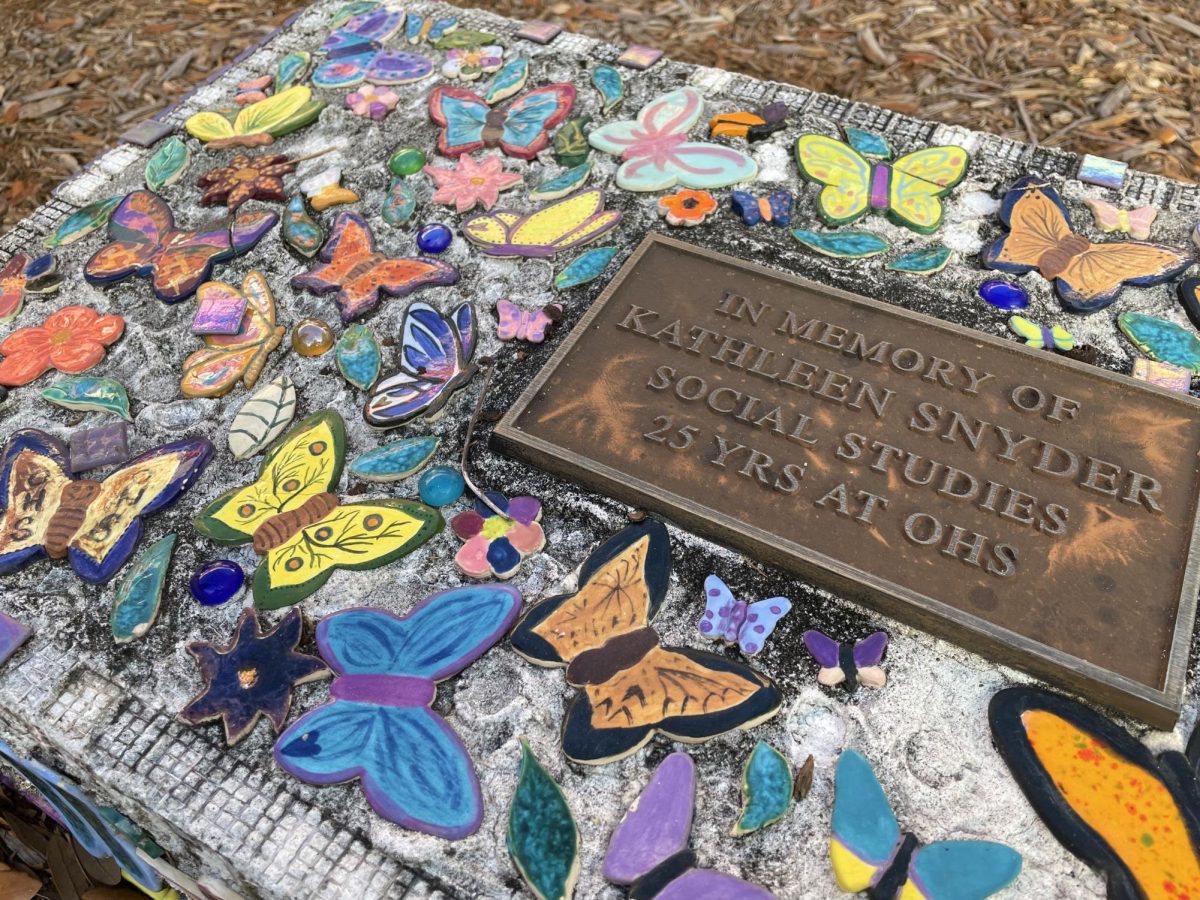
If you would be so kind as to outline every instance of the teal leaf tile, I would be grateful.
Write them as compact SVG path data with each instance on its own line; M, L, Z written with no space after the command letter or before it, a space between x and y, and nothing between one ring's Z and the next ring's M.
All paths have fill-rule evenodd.
M620 248L614 246L589 249L576 258L554 277L554 287L559 290L563 290L585 284L599 277L618 252Z
M435 436L421 436L394 441L360 455L352 461L349 470L351 477L364 481L375 482L389 482L401 480L421 470L437 451L441 439Z
M60 378L42 392L42 398L53 404L72 410L109 412L131 421L128 394L123 385L114 379L103 376L68 376Z
M522 760L519 777L509 814L507 834L507 848L518 870L537 900L563 900L572 896L579 873L579 833L563 792L534 756L526 740L521 739Z
M808 248L827 256L850 259L871 257L887 251L889 247L887 241L869 232L844 231L834 232L818 232L800 229L795 229L792 233L795 238Z
M149 547L136 557L125 577L116 590L110 618L110 624L115 643L127 643L144 636L153 624L158 614L168 569L176 540L176 533L170 533Z

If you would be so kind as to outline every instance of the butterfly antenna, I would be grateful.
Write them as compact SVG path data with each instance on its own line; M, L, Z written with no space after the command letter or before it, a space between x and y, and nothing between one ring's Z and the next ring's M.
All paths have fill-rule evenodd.
M494 504L487 495L474 484L469 473L469 455L475 428L482 413L483 406L495 368L495 360L490 357L482 357L478 364L484 371L482 384L471 416L469 420L460 460L460 468L466 485L486 506L503 519L512 522L511 518Z

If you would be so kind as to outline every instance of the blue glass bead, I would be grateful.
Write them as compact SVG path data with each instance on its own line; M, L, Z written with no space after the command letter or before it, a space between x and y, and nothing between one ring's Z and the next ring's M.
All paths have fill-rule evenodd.
M238 563L228 560L216 560L202 566L194 572L189 582L189 589L193 597L200 603L207 606L218 606L233 598L242 588L244 581L244 572Z
M451 231L446 225L439 223L430 223L419 230L416 237L417 248L422 252L435 254L444 252L450 245L453 236Z
M979 286L978 291L981 298L994 307L1005 310L1018 310L1028 308L1029 300L1026 290L1020 285L1003 279L990 279Z
M418 484L419 495L422 502L434 507L442 507L455 502L463 495L465 488L465 481L460 471L451 466L440 465L431 467L421 475Z

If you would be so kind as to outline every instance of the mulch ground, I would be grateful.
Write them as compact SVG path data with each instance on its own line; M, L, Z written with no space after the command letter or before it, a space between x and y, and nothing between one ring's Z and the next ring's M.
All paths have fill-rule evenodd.
M1142 169L1189 180L1200 180L1200 15L1176 0L755 0L736 2L669 0L624 5L617 0L548 3L541 0L478 0L475 4L518 18L544 18L616 42L658 45L675 58L836 93L911 114L1126 161ZM165 106L305 4L300 0L6 0L0 41L0 224L10 225L42 202L56 183L107 147L131 124Z

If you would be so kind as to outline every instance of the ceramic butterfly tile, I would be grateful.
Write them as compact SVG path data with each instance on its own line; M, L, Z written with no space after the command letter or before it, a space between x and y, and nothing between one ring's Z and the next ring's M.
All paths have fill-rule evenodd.
M212 397L227 394L240 379L247 389L254 386L269 356L282 342L286 330L277 324L274 298L264 276L255 270L245 277L240 291L233 286L222 282L208 282L200 286L196 294L202 301L211 296L242 299L245 307L238 330L231 335L204 335L205 347L192 353L185 359L180 387L184 397Z
M343 322L348 323L360 318L377 307L382 295L402 297L422 287L453 284L458 280L458 271L448 263L424 258L390 258L376 251L374 236L364 218L357 213L341 212L337 216L330 234L319 255L320 263L306 273L294 276L291 280L292 286L306 289L317 295L336 293L335 299Z
M506 299L501 299L495 304L498 320L497 337L502 341L520 340L532 343L542 343L550 330L562 318L563 310L561 304L550 304L539 309L531 310L522 309Z
M11 434L0 464L0 561L0 575L11 573L40 558L67 559L77 575L85 581L98 584L108 581L134 552L142 529L142 519L171 504L193 485L209 461L214 449L208 439L196 438L164 444L130 460L101 481L74 478L70 473L68 449L61 441L37 429L22 429Z
M886 682L886 675L880 665L888 643L888 635L883 631L876 632L853 644L839 642L816 630L808 630L803 633L803 641L809 652L821 667L817 679L820 684L832 687L841 684L851 693L861 684L874 688L882 688Z
M1009 687L992 696L988 713L993 742L1034 810L1063 846L1107 878L1107 897L1149 897L1176 898L1200 896L1200 853L1197 849L1197 765L1200 743L1194 730L1185 755L1170 749L1156 756L1113 721L1076 701L1036 687Z
M603 862L603 875L609 882L628 887L630 898L652 898L656 900L719 900L774 900L775 895L763 888L719 871L697 867L695 853L687 850L693 822L697 778L694 763L686 752L674 752L665 757L613 832Z
M565 667L567 683L579 689L565 713L561 734L562 751L574 762L596 765L624 758L659 733L673 739L701 742L736 729L747 729L776 715L783 697L773 681L750 667L718 655L697 650L663 647L651 623L665 596L670 568L670 542L665 526L650 518L610 537L582 563L577 590L542 601L525 612L511 636L514 650L538 665ZM619 607L612 604L613 597L621 597Z
M458 28L458 19L454 16L438 18L409 11L405 27L405 34L407 41L411 44L417 44L424 41L435 42Z
M779 621L791 608L791 602L785 597L776 597L751 603L736 599L724 582L715 575L709 575L705 580L706 607L697 625L700 632L709 639L738 645L746 655L753 655L759 652Z
M464 387L477 370L473 358L477 341L477 325L473 308L468 301L462 304L445 317L431 306L420 302L410 304L406 310L401 331L400 365L398 372L382 377L371 389L363 412L367 423L378 428L395 427L419 416L436 417L454 392Z
M221 112L203 111L190 116L184 123L189 134L203 142L208 149L260 146L273 143L275 139L291 133L314 122L326 106L325 100L313 99L309 86L297 84L274 95L244 107L232 119Z
M334 30L319 49L328 58L317 67L312 76L314 86L325 89L354 87L366 81L379 85L406 84L426 77L433 72L433 62L425 56L409 52L383 49L383 43L398 32L404 24L405 14L402 9L388 4L354 16Z
M1076 338L1062 326L1056 325L1049 328L1019 315L1012 315L1008 321L1008 327L1024 341L1026 346L1037 349L1068 351L1076 347Z
M754 179L759 169L753 159L739 150L714 144L687 140L688 133L700 118L704 107L703 97L695 88L685 87L654 98L639 111L637 120L609 123L593 130L588 136L589 143L598 150L620 156L623 160L615 175L618 186L628 191L658 191L678 185L695 189L712 189Z
M870 212L885 214L892 222L928 235L940 227L944 212L941 200L965 177L969 163L969 153L958 146L939 146L921 149L894 159L887 143L877 135L847 128L848 143L820 134L804 134L796 141L795 154L804 179L823 185L818 198L818 215L827 225L836 226L853 223Z
M1121 209L1106 201L1094 198L1087 198L1083 201L1092 213L1096 226L1106 233L1118 232L1127 233L1136 240L1145 240L1150 237L1152 226L1158 215L1159 210L1150 206L1142 207L1132 210Z
M153 192L139 190L128 194L112 214L107 224L110 243L98 250L84 265L84 277L91 284L109 284L133 275L150 279L155 295L164 302L175 303L192 296L201 283L209 279L215 264L248 252L276 223L278 216L273 212L240 212L232 217L217 220L194 230L177 228L171 208Z
M402 617L380 609L348 608L323 618L315 629L320 655L335 672L329 702L303 715L275 742L274 759L286 772L310 784L327 785L359 779L369 805L382 817L403 827L455 841L473 834L482 822L483 802L479 782L463 742L448 722L430 708L436 696L436 683L455 676L480 657L507 632L520 607L522 597L516 589L495 583L447 590L424 599Z
M344 503L331 492L340 479L345 455L345 425L336 411L324 410L308 417L280 440L264 458L258 479L247 486L232 489L207 505L194 522L198 531L221 545L250 543L261 559L253 580L254 606L271 610L296 604L319 589L337 569L362 570L387 564L412 551L440 531L443 524L440 512L412 500L386 499Z
M961 897L982 900L1010 885L1021 871L1022 857L1006 845L983 840L951 840L921 846L914 835L902 833L894 814L868 761L855 750L844 750L838 760L835 776L835 791L831 825L830 858L839 888L848 893L868 892L872 898L910 897L931 900L954 900Z
M1054 283L1059 299L1067 309L1077 312L1093 312L1107 307L1116 300L1125 285L1145 286L1163 283L1178 275L1194 261L1191 251L1146 242L1124 241L1094 244L1074 231L1067 206L1053 188L1034 177L1026 177L1014 184L1007 194L1000 210L1000 220L1008 232L984 251L981 261L985 267L1015 274L1036 270L1044 278Z
M530 213L522 213L512 210L495 210L470 217L461 224L462 235L490 256L544 258L597 240L616 226L622 218L622 212L605 209L605 192L598 188L591 188L573 194Z
M438 149L444 156L457 157L484 147L498 147L507 155L531 161L549 145L549 132L566 118L575 102L576 90L572 84L554 83L525 93L503 107L492 108L483 98L467 89L440 85L431 91L428 102L430 118L441 127L438 139Z
M777 191L765 196L757 196L749 192L736 190L731 193L731 204L733 211L739 215L746 226L754 226L762 222L779 227L789 227L791 220L794 198L790 191L783 190Z

